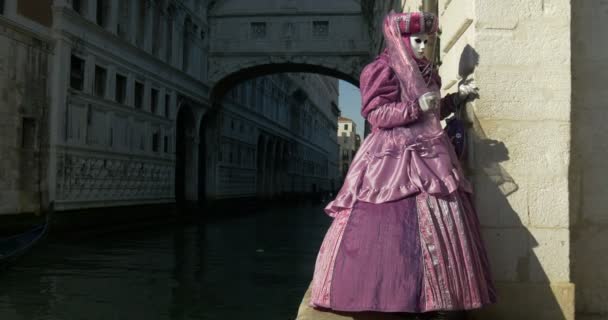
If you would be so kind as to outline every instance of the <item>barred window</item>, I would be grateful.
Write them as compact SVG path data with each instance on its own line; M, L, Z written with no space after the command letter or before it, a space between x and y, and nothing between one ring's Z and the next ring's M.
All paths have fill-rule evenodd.
M254 39L262 39L266 37L266 22L252 22L251 25L251 37Z
M85 64L84 60L72 54L71 59L70 82L70 87L77 90L83 90L84 76L84 70Z
M329 21L313 21L313 36L318 37L327 37L329 33Z

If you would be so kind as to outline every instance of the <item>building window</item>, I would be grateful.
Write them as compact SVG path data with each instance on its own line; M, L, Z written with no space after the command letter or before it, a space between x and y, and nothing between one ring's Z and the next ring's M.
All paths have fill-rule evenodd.
M313 36L318 37L327 37L329 32L329 22L327 21L313 21Z
M166 134L164 137L163 145L164 153L168 153L169 151L169 138Z
M158 131L157 131L153 133L152 140L152 151L155 152L159 152L160 135Z
M121 104L125 104L126 100L126 95L127 79L124 75L117 74L116 76L115 91L115 101Z
M160 36L161 20L161 11L160 4L157 4L155 8L153 10L153 15L152 32L153 38L152 49L153 55L158 56L161 45L161 41L162 37Z
M105 96L107 72L105 68L99 66L95 66L94 90L95 95L96 95L103 98Z
M135 84L134 100L134 104L135 108L140 109L142 109L143 105L144 91L144 85L141 83L136 81Z
M194 28L195 28L190 18L191 17L187 17L184 24L183 31L183 35L182 58L182 71L187 72L189 71L190 64L192 39L191 35Z
M136 45L141 48L143 46L144 42L145 32L146 12L147 10L146 5L146 1L140 1L142 0L138 1L138 8L139 10L137 20L138 18L137 30Z
M171 6L167 8L167 17L165 21L166 25L166 41L165 45L166 49L165 54L165 61L170 64L171 64L173 47L173 25L174 21L173 17L174 13L175 10L173 6Z
M79 58L76 56L72 55L71 58L70 84L71 88L82 91L83 90L84 76L84 68L85 64L84 60Z
M165 117L169 118L170 112L170 96L169 94L165 94L165 106L164 113Z
M344 124L344 130L348 130L348 124Z
M266 37L266 23L264 22L252 22L250 26L251 32L251 37L254 39L262 39Z
M110 2L110 0L97 0L96 21L96 22L99 26L106 27L108 22L108 17Z
M150 104L150 108L151 112L155 114L157 113L158 99L158 95L159 93L157 89L152 89L151 91Z
M119 17L117 25L117 33L123 40L128 40L128 33L130 20L130 16L131 8L130 10L131 1L120 1L119 14L118 12Z

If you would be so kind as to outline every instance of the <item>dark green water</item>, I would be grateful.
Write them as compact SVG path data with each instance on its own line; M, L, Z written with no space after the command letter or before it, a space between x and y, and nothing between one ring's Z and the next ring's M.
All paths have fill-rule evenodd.
M0 272L0 320L147 319L236 319L294 319L303 295L311 279L317 251L330 219L323 214L321 205L294 206L261 210L244 216L198 224L182 225L167 225L134 231L50 241L22 260L12 269Z

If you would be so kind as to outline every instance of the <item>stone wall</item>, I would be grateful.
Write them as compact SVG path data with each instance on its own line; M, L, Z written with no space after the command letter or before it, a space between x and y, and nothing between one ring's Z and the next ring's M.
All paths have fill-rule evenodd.
M46 135L48 123L48 107L47 86L49 43L17 26L0 16L0 214L11 214L25 212L38 212L46 203L46 177L48 158L48 140Z
M572 161L570 166L572 243L571 248L573 282L576 284L576 301L577 319L596 320L608 318L608 255L608 218L605 201L608 188L606 157L608 152L608 128L605 124L608 120L608 93L605 88L608 78L608 40L603 34L608 28L608 3L600 1L581 1L572 6L572 111Z
M468 162L468 170L476 188L475 199L500 296L500 303L476 315L481 319L574 319L574 288L570 280L570 244L569 189L571 85L570 62L570 2L566 0L534 1L440 0L438 4L441 28L441 75L444 83L443 92L454 92L462 79L475 78L480 88L481 98L467 106L467 112L472 124Z

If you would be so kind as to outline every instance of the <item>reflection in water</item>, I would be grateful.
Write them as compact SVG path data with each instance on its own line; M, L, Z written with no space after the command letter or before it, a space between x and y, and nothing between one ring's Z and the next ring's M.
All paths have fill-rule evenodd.
M321 212L322 206L301 205L297 207L268 209L245 216L198 225L159 227L153 230L99 236L76 240L53 241L24 259L12 269L0 274L0 320L109 319L258 319L294 319L301 299L311 279L316 253L330 219Z

